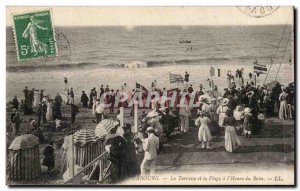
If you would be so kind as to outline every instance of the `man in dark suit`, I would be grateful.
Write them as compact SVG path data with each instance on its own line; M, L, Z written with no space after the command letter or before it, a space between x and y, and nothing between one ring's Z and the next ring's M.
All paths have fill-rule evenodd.
M75 118L77 114L79 111L78 107L75 105L71 103L71 124L73 125L75 122Z

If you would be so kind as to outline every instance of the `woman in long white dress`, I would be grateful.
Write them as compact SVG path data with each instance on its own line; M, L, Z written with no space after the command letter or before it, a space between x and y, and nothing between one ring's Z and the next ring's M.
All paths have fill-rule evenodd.
M226 113L229 109L227 105L229 103L229 99L228 98L224 98L222 101L221 105L217 108L216 112L219 116L218 124L221 129L221 133L224 134L225 127L224 125L224 121L225 117L227 117Z
M35 90L34 93L34 101L33 106L36 107L39 105L40 101L40 95L39 90Z
M70 100L69 95L70 97L69 89L65 89L64 96L64 101L66 105L69 105L69 98Z
M205 112L201 111L200 110L200 115L198 119L195 121L195 125L197 126L201 126L199 127L198 136L198 140L203 143L202 144L201 148L205 148L205 142L206 144L206 149L212 149L209 144L209 143L212 138L211 133L209 129L208 124L210 123L210 119L205 115Z
M241 143L238 136L237 135L236 130L234 125L234 121L235 121L233 117L226 117L224 122L225 122L226 127L225 128L225 148L228 152L232 152L236 150L239 145L241 145Z
M292 118L292 114L291 107L288 106L287 102L288 92L287 94L285 88L282 93L279 96L280 105L279 114L279 119L285 120L290 119Z
M46 105L47 103L47 108L46 117L47 121L48 121L52 120L53 110L53 104L52 100L51 100L47 101Z
M233 117L235 118L236 122L236 126L237 132L238 134L242 134L243 132L243 120L244 118L243 113L245 106L243 105L237 105L234 111L233 112Z

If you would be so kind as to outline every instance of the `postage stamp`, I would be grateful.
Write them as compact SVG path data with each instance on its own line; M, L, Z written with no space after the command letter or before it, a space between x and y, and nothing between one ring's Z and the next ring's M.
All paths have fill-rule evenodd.
M17 52L17 56L19 61L30 60L37 58L55 56L57 55L57 49L55 37L55 33L52 20L51 10L42 10L44 11L29 12L31 13L13 14L13 27Z

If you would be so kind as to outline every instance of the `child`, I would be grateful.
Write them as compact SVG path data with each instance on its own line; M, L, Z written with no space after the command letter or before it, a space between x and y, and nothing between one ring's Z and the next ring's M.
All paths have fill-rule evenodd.
M247 108L244 109L244 125L243 123L244 129L244 134L246 138L250 138L251 134L251 130L253 125L253 118L251 113L251 109L247 107Z
M204 111L200 111L200 115L198 119L195 121L195 125L198 126L200 125L198 133L198 139L201 143L202 141L202 148L205 148L205 142L206 144L206 149L212 149L209 144L209 143L212 138L211 133L209 129L208 124L210 123L210 119L205 115Z
M46 148L44 150L43 154L45 157L42 164L48 168L48 171L50 171L54 168L55 164L55 160L54 160L55 158L53 146L53 142L50 142L48 146L46 146Z
M225 120L225 126L226 124L225 131L225 148L228 152L232 152L236 150L239 144L240 146L241 144L239 138L236 133L236 131L234 125L235 121L233 117L227 117Z
M55 118L55 124L57 132L58 131L62 129L61 120L59 116L56 120Z
M224 98L222 101L221 105L217 108L216 112L219 116L218 124L221 130L221 134L224 135L225 128L224 125L224 119L227 117L226 112L228 109L229 111L228 102L229 104L229 100L228 98Z

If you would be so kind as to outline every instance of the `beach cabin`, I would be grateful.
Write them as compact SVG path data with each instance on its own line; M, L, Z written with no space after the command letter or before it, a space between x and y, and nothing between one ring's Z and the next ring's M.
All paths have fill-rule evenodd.
M32 180L39 176L41 172L41 165L39 151L39 138L31 134L24 134L26 135L22 135L15 138L9 147L9 180L16 181L28 180Z
M74 133L74 161L75 165L80 165L78 166L84 167L87 165L104 152L105 152L104 143L104 139L100 139L95 137L95 133L94 130L86 129L82 129Z

